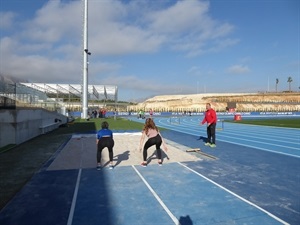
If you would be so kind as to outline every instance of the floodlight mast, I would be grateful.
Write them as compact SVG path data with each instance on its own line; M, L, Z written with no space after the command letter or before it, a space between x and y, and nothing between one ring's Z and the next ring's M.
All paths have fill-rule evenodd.
M84 20L83 39L83 48L84 46L83 55L83 75L82 94L82 113L81 117L84 119L87 119L88 117L88 55L92 54L88 51L88 0L84 0Z

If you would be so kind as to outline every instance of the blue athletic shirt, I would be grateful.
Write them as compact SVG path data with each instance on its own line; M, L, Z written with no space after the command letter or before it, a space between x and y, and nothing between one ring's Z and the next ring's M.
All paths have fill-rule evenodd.
M103 137L109 137L113 138L113 134L111 130L107 129L102 129L98 131L97 134L97 139L99 139Z

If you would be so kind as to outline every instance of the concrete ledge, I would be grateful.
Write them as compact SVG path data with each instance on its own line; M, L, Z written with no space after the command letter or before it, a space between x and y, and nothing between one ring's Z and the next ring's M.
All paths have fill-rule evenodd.
M39 127L39 130L40 128L42 134L48 133L49 132L53 130L58 128L59 127L59 123L53 123L49 124L46 124Z

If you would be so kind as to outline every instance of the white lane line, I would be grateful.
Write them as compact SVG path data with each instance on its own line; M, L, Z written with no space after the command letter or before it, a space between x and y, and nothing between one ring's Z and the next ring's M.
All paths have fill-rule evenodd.
M81 173L82 169L80 168L78 173L75 189L73 197L70 211L68 219L67 225L72 225L73 218L75 209L76 203L79 187L79 185L81 177Z
M78 174L75 188L73 197L70 211L67 223L67 225L72 225L74 214L75 209L76 205L77 198L79 187L80 182L81 178L82 168L82 161L84 149L85 149L84 144L81 137L81 157L79 170Z
M221 136L225 138L231 138L240 140L245 141L245 140L250 142L262 144L267 144L272 146L289 148L298 150L299 148L292 147L284 145L276 144L272 144L275 142L273 141L280 142L281 142L289 144L292 142L290 141L284 141L288 138L284 138L285 140L279 139L272 134L271 135L273 136L264 136L254 132L248 132L247 136L246 134L231 132L232 133L227 133L219 134L219 136ZM246 139L242 138L237 138L240 137L246 137ZM253 139L261 140L263 141L257 141ZM295 142L295 144L299 144L297 143ZM252 139L248 138L251 137ZM292 140L290 137L289 139ZM295 139L296 138L292 139L295 140Z
M300 158L300 155L298 155L291 153L286 153L281 150L273 150L265 148L262 148L258 146L254 145L242 144L241 142L237 142L226 140L226 137L228 138L229 136L219 134L218 137L218 141L220 141L228 143L235 144L242 146L248 147L260 150L274 153L284 155L293 157ZM170 128L169 127L165 127L165 128L182 133L187 134L194 136L200 136L205 135L207 134L203 131L189 130L189 132L186 132L182 130L178 130L178 128L175 129L174 127ZM235 137L234 138L234 139L243 140L247 140ZM296 149L292 147L293 148L292 150L293 152L293 149L298 150L300 149L296 148ZM269 143L268 143L268 145L274 145ZM220 136L223 137L223 138L220 138ZM282 146L285 147L286 149L286 146ZM263 142L258 142L261 143ZM224 137L225 139L223 139ZM196 133L198 134L195 134Z
M194 173L210 182L222 189L238 198L246 203L251 205L265 213L271 217L285 225L289 225L290 224L286 222L269 212L255 204L240 196L226 188L217 183L201 174L185 165L179 162L177 162L177 163Z
M300 158L300 155L297 155L289 153L282 152L278 150L271 150L266 148L262 148L257 146L252 145L242 144L238 142L226 141L221 139L218 141L221 141L233 144L239 145L241 146L253 148L259 150L270 152L283 155L299 158Z
M170 217L176 225L180 225L180 222L178 220L172 213L164 203L161 199L156 193L145 179L135 167L136 166L132 165L133 168L145 184L160 204Z

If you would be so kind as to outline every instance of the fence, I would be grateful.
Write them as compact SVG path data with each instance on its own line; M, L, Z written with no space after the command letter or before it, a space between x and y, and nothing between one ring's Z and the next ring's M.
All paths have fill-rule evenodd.
M28 107L35 108L42 108L46 109L50 111L61 111L61 105L56 101L47 97L47 95L43 92L23 85L18 83L11 84L9 83L0 82L0 109L12 109Z

